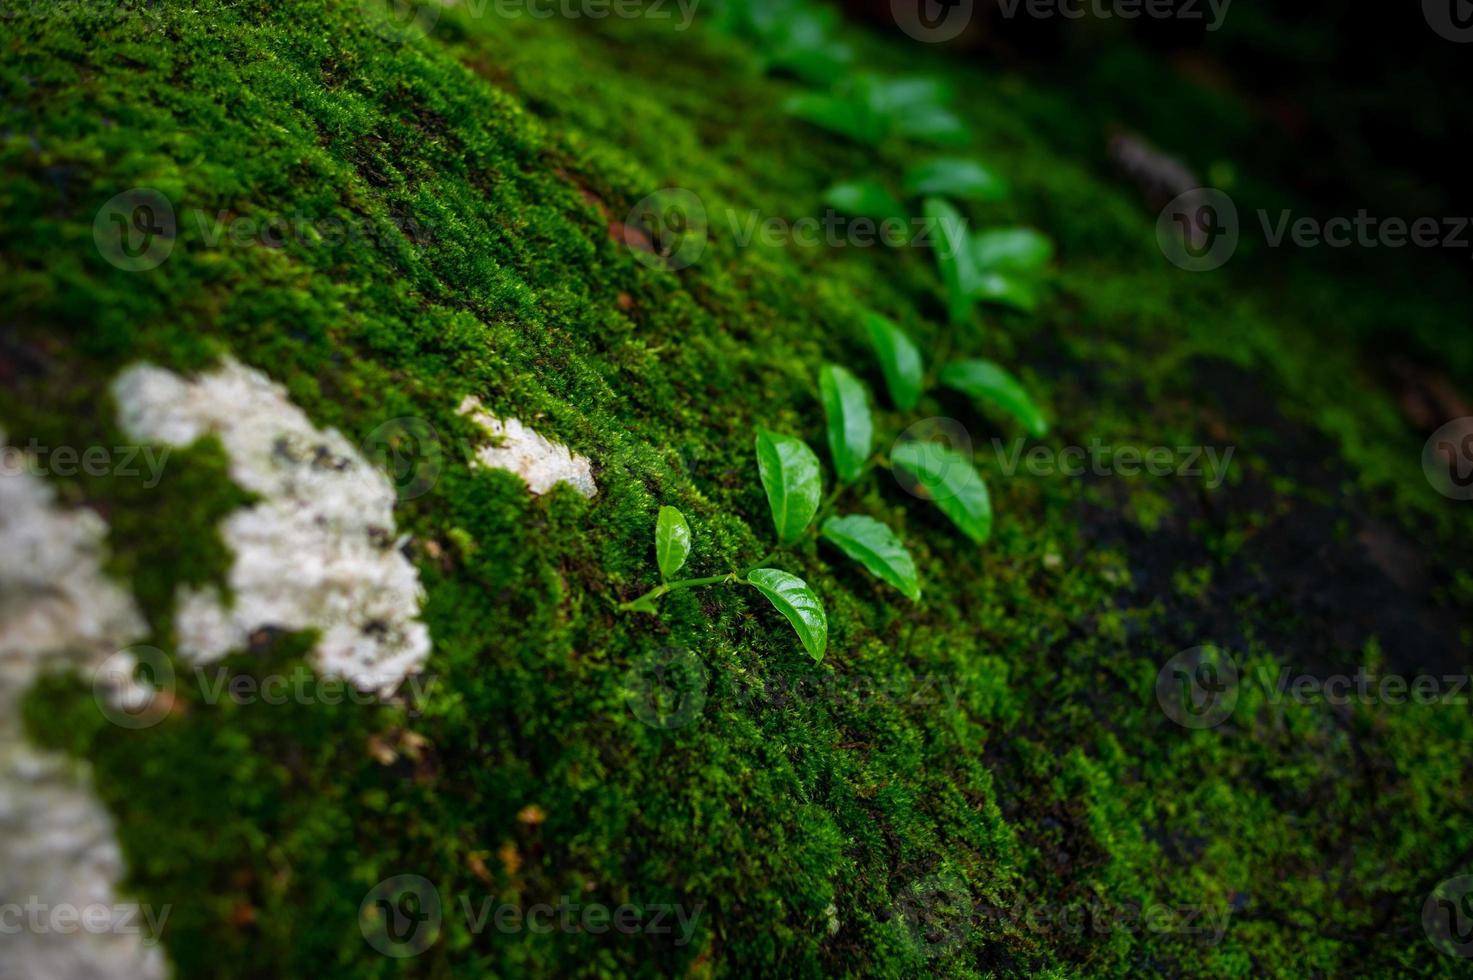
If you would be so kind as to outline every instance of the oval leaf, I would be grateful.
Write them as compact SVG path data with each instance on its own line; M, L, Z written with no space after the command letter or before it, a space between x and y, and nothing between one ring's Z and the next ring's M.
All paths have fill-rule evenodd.
M756 451L761 479L767 496L779 542L786 545L800 537L817 512L821 493L821 477L819 459L802 440L759 428L756 438Z
M658 514L656 529L656 545L657 563L662 576L666 578L674 575L684 564L691 548L691 531L682 513L674 507L662 506Z
M930 236L938 267L944 285L949 318L954 325L970 322L972 307L972 293L977 277L966 220L949 202L938 198L927 198L923 203L923 211L926 222L925 231Z
M905 171L902 183L906 194L918 196L946 196L969 200L993 202L1005 199L1009 190L1005 182L989 169L972 160L961 158L938 158L915 165Z
M979 272L996 273L1032 274L1042 271L1052 258L1054 249L1052 242L1048 237L1031 228L1015 227L989 229L971 236L971 258Z
M994 362L979 359L955 362L945 365L940 372L940 383L997 407L1018 420L1031 435L1041 438L1048 433L1048 423L1028 393L1016 378Z
M816 661L823 659L827 641L827 622L821 601L802 579L778 569L761 568L753 571L747 576L747 582L759 590L790 622L807 652Z
M898 537L882 522L863 515L851 515L842 517L831 517L824 523L821 534L851 558L859 562L874 575L897 589L913 601L920 597L920 587L914 562L910 554Z
M924 369L919 351L902 329L883 316L871 312L865 314L864 321L873 348L879 360L890 396L897 408L908 410L914 407L918 401L923 387Z
M832 186L824 193L824 202L838 212L853 216L873 218L880 221L891 220L905 221L904 208L884 184L873 180L860 180L839 183Z
M851 483L859 477L871 452L873 433L872 420L863 385L853 374L838 365L826 364L820 371L820 398L825 412L829 445L835 469L842 483Z
M902 444L892 452L892 463L912 478L918 486L964 534L978 543L984 543L990 536L992 517L989 494L986 485L967 457L937 443L915 441Z

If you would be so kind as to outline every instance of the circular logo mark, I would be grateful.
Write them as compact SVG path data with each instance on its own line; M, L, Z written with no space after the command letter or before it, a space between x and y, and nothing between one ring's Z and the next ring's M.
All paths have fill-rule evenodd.
M941 872L911 883L899 892L894 901L894 919L906 943L926 958L936 957L961 945L972 929L974 912L971 894L964 880L955 873Z
M1473 875L1461 875L1444 881L1435 888L1424 903L1422 917L1425 932L1432 944L1442 953L1465 958L1473 956Z
M974 0L891 0L890 6L893 19L903 32L922 43L941 43L952 40L961 34L971 22L974 8Z
M1433 433L1424 446L1422 454L1422 467L1427 480L1441 494L1455 500L1473 500L1473 417L1463 417L1446 423Z
M407 874L394 876L379 882L367 894L360 905L359 924L363 937L372 948L389 957L406 958L416 956L428 949L438 938L442 923L442 909L439 895L435 886L423 876Z
M359 0L360 8L373 31L384 39L398 43L429 35L438 20L441 5L437 2L419 3L414 0Z
M168 657L159 649L144 644L121 650L111 655L96 668L93 677L93 698L101 713L112 723L125 729L144 729L156 725L168 715L173 704L176 680L173 667Z
M1422 4L1425 17L1429 25L1437 34L1447 40L1457 43L1473 42L1473 3L1468 0L1423 0Z
M374 428L359 446L363 456L388 477L394 488L397 501L402 502L420 497L435 486L443 466L444 452L436 430L428 421L417 417L399 417L388 421Z
M696 719L706 704L708 675L704 664L694 653L682 647L668 647L646 654L636 661L624 678L623 686L630 709L637 718L650 726L669 730L683 727Z
M1235 251L1239 240L1239 224L1236 206L1224 192L1210 188L1197 188L1177 196L1162 210L1157 223L1157 242L1164 256L1174 264L1189 271L1208 271L1219 268L1229 260Z
M134 188L113 197L101 207L94 218L93 235L96 246L104 259L119 269L130 272L144 271L155 268L167 259L174 246L177 228L175 214L170 202L161 192L148 188Z
M684 188L672 187L659 190L643 198L630 209L624 222L625 232L624 239L635 259L646 266L674 271L685 268L695 263L703 253L708 239L708 217L702 201L694 192ZM631 229L641 230L648 239L648 248L641 247Z
M1156 699L1167 716L1181 726L1192 729L1214 728L1230 716L1238 700L1238 670L1234 659L1216 647L1201 646L1182 651L1171 658L1159 671L1155 687Z
M914 422L898 436L891 448L892 458L900 447L914 445L918 449L907 449L907 454L913 454L916 465L933 476L929 486L921 482L908 467L892 466L891 471L898 484L908 493L922 500L938 501L954 497L958 491L949 488L963 485L947 478L953 470L962 470L972 467L973 447L969 432L958 420L945 417L931 417Z

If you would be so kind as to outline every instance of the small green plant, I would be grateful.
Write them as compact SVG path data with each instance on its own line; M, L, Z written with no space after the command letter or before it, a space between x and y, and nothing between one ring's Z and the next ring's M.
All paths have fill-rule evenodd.
M853 59L853 48L831 37L840 16L835 8L794 0L721 0L714 17L715 28L729 35L746 39L752 43L764 71L785 71L812 84L824 84L843 73Z
M930 78L885 79L869 74L858 74L844 80L830 92L801 93L790 98L785 105L789 112L813 124L865 145L878 146L893 135L938 145L962 145L970 139L964 123L945 105L950 101L950 91L943 83Z
M966 220L949 201L939 198L927 198L923 204L923 214L935 235L934 252L945 290L949 317L954 324L969 322L973 305L979 301L1030 313L1037 308L1043 292L1046 271L1054 252L1052 241L1030 228L995 228L969 233Z
M844 214L881 220L891 219L908 220L913 212L900 199L917 199L933 196L943 196L983 202L997 202L1007 198L1008 185L988 168L971 159L943 157L929 160L907 169L901 180L901 195L897 195L884 180L865 178L835 183L824 192L824 203Z

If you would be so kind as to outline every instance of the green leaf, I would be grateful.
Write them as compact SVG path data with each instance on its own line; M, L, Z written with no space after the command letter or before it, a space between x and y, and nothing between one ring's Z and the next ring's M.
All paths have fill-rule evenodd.
M791 543L799 538L817 513L821 492L821 472L818 458L802 440L759 428L755 441L760 477L766 492L779 542L783 544Z
M802 579L778 569L762 568L752 571L745 580L760 591L790 622L807 652L816 662L822 659L826 650L828 626L821 601Z
M914 408L922 392L924 381L924 369L919 351L902 329L888 319L876 313L867 312L863 318L873 348L879 360L890 396L897 408L908 410Z
M872 450L873 430L871 415L863 385L852 373L837 365L827 364L821 369L819 379L820 397L826 416L828 441L835 469L842 483L851 483L859 477Z
M983 273L978 275L969 293L974 300L1030 313L1036 310L1040 301L1040 285L1035 281L1008 274Z
M920 597L920 588L914 561L902 542L884 523L864 515L850 515L842 517L831 517L825 521L821 533L822 537L839 547L846 555L862 564L874 575L897 589L913 601Z
M657 563L662 576L668 578L676 573L684 564L691 550L691 531L682 513L674 507L662 506L658 514L656 529L656 547Z
M1047 434L1049 424L1028 393L1016 378L994 362L977 359L954 362L943 366L939 376L940 383L997 407L1018 420L1031 435L1041 438Z
M905 208L882 182L870 180L860 180L835 184L824 193L824 202L838 212L849 215L873 218L879 220L895 219L906 222Z
M923 212L927 222L926 229L931 236L933 249L946 293L948 314L952 324L961 324L970 321L973 302L971 292L977 278L965 218L948 202L939 198L927 198L923 203Z
M938 443L915 441L903 443L892 452L891 463L915 480L919 489L968 537L978 543L984 543L990 536L992 520L990 501L986 485L968 458Z
M971 239L972 261L979 272L990 273L1036 274L1044 270L1053 257L1054 249L1051 239L1034 229L1019 227L988 229L974 234Z
M896 114L893 119L893 129L900 134L935 145L949 147L965 147L970 141L970 134L963 121L947 108L937 105L927 105Z
M945 106L952 96L949 88L937 79L928 77L894 79L870 79L867 87L868 97L877 114L888 120L889 128L900 134L939 144L962 145L969 141L970 135L963 122Z
M902 183L905 192L910 195L921 196L943 195L962 199L991 202L1000 201L1008 196L1008 188L1005 182L993 172L975 161L963 158L937 158L911 167L905 171Z
M887 121L876 114L866 101L849 96L824 93L802 93L791 97L785 103L785 111L815 125L860 143L874 146L882 142L888 131Z
M794 6L771 20L762 47L768 67L786 70L809 82L824 84L841 74L853 59L853 48L830 37L838 18L838 12L831 8L806 7Z

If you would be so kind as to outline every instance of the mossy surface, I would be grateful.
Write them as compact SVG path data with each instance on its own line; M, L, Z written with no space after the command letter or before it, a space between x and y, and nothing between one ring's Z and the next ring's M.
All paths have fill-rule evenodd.
M164 940L180 975L1172 975L1454 973L1422 934L1422 901L1440 879L1473 870L1473 717L1459 705L1296 705L1269 697L1280 664L1312 671L1468 672L1468 510L1433 493L1420 472L1421 442L1374 371L1387 324L1465 379L1473 354L1458 293L1436 278L1409 291L1399 263L1358 281L1319 255L1285 266L1251 248L1218 275L1190 275L1161 259L1149 212L1084 151L1064 96L854 31L862 61L886 73L940 72L957 87L976 153L1015 185L1013 198L972 217L1044 228L1060 245L1056 293L1035 318L981 312L968 328L949 329L930 255L922 249L741 245L726 215L811 216L834 179L903 167L916 147L855 148L785 116L779 107L797 83L762 75L740 42L662 20L544 21L441 10L429 38L395 29L374 5L230 3L188 5L60 5L0 22L0 271L0 422L16 444L123 446L106 383L139 358L190 372L228 353L279 380L314 421L360 440L397 417L428 419L447 451L433 489L396 510L428 594L423 616L435 641L424 690L410 705L212 703L184 683L173 716L143 732L109 726L79 678L48 679L26 706L34 737L88 759L121 838L139 900L174 908ZM651 533L659 504L680 506L694 531L693 576L743 567L769 550L770 525L751 450L757 424L824 442L815 375L825 359L847 364L881 391L859 318L865 307L891 315L923 343L1007 362L1051 410L1050 445L1233 446L1228 479L1003 474L1016 432L948 395L878 418L885 441L926 415L963 421L999 514L993 540L979 549L881 473L847 499L896 527L919 561L926 594L914 606L823 546L785 559L825 599L830 653L815 665L774 611L749 589L672 594L658 619L614 610L656 583ZM108 517L114 558L166 650L176 587L222 580L229 561L214 524L242 501L217 443L173 453L156 488L125 476L58 478L65 498ZM600 493L590 502L563 487L537 499L513 475L464 465L473 430L454 410L467 394L592 458ZM464 905L557 903L700 906L693 936L473 931ZM712 240L697 263L675 272L649 266L609 231L641 197L670 185L694 190L712 217ZM1153 690L1167 657L1201 643L1232 650L1245 671L1237 709L1222 727L1189 732L1164 716ZM431 879L448 908L441 940L413 960L380 957L359 932L358 906L375 882L400 873ZM113 195L151 187L171 200L180 230L168 260L144 273L113 268L93 244L93 217ZM692 652L709 674L705 707L680 728L647 726L626 705L630 667L667 648ZM311 636L270 637L225 664L233 674L302 673ZM1219 942L1193 928L1144 928L1133 912L1153 906L1228 916ZM1379 563L1366 541L1415 542L1410 578ZM284 234L216 235L218 222L284 222ZM918 943L909 929L917 895L941 940Z

